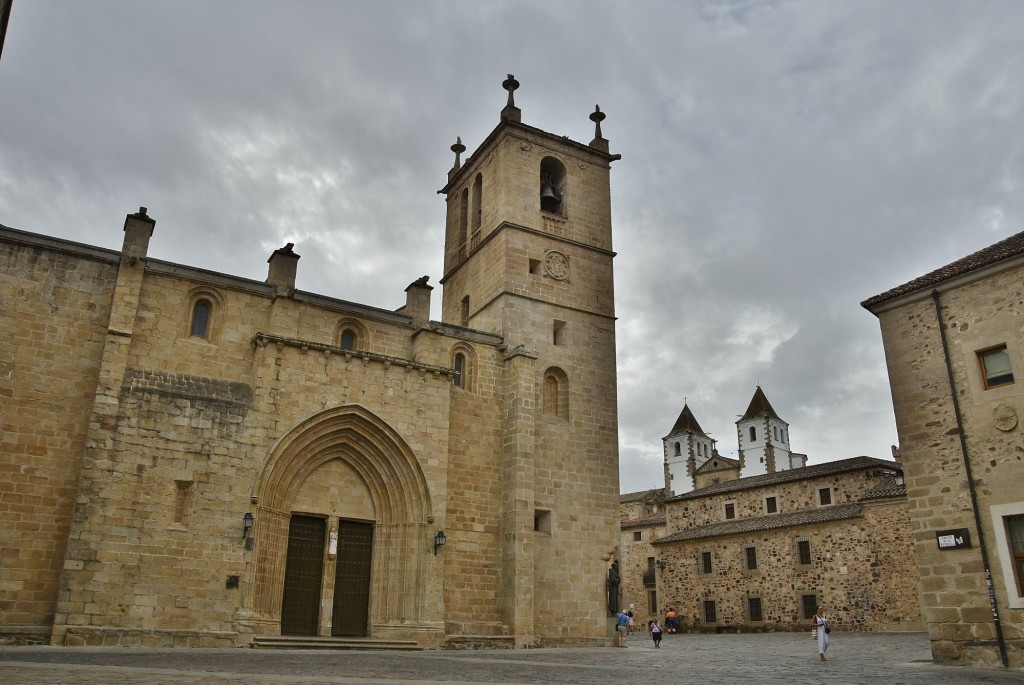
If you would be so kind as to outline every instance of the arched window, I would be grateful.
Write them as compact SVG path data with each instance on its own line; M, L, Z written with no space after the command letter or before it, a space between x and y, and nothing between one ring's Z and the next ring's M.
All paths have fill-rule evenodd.
M456 353L454 360L454 373L453 384L457 387L463 387L466 364L466 359L464 353Z
M365 350L369 349L368 342L368 334L366 328L358 320L347 318L338 321L335 325L334 332L336 343L342 350Z
M749 430L749 438L751 442L755 442L757 438L756 437L756 428L754 427L750 427Z
M472 191L472 231L475 233L480 230L482 218L482 174L478 173L475 178Z
M452 380L453 386L460 388L465 391L469 392L473 392L475 355L473 348L467 345L460 343L455 345L452 351L451 362L451 367L453 371Z
M190 330L190 335L194 337L207 338L208 336L210 318L212 307L210 301L206 299L200 299L195 302L192 310L192 314Z
M568 378L563 370L553 367L545 371L543 385L544 400L543 414L568 420L569 416L569 403Z
M541 161L540 170L540 188L539 192L540 198L540 207L543 211L565 216L566 171L564 165L558 160L553 157L546 157Z
M676 442L674 446L674 455L677 456L681 456L681 446L679 442Z
M469 326L469 317L470 303L469 296L467 295L462 298L460 309L460 325L465 326Z

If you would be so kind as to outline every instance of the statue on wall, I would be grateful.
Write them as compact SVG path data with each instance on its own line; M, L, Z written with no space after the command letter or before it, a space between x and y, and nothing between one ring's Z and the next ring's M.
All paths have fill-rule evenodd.
M619 592L620 578L618 561L614 560L608 572L607 582L608 602L608 611L610 615L618 614L619 608Z

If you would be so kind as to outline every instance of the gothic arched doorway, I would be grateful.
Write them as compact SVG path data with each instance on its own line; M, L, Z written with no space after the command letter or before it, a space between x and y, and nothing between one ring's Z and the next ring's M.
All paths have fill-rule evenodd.
M388 625L400 625L406 630L438 620L421 615L430 560L422 541L429 539L428 520L433 521L428 485L420 465L405 440L385 422L362 406L349 405L319 412L293 428L275 445L253 489L256 505L255 555L251 576L251 618L255 633L278 634L373 636L388 632Z

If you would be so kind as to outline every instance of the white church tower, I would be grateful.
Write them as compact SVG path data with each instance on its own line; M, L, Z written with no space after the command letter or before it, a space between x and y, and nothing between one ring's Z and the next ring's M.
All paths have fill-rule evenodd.
M779 417L769 402L759 385L744 415L736 422L738 439L738 454L741 465L743 477L765 474L805 466L807 458L805 454L792 453L790 444L789 425Z
M694 490L694 477L698 470L713 456L717 456L714 440L703 431L686 403L669 434L663 438L665 478L667 495L670 496Z

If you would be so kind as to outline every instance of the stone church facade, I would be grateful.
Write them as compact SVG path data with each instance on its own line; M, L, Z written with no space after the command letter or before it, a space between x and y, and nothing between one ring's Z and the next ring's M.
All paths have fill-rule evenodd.
M425 277L407 287L404 307L392 311L295 289L299 257L290 244L273 253L265 283L162 261L150 255L161 234L144 208L126 218L120 252L0 227L0 566L0 640L62 644L226 646L274 635L341 636L401 641L426 647L609 644L607 574L619 537L615 332L610 205L610 155L597 111L595 138L587 145L522 123L511 75L499 124L466 161L460 141L442 193L447 201L441 321L430 319L432 288Z
M1024 233L1020 233L861 303L879 319L907 485L914 549L921 569L920 602L936 661L969 664L1024 666L1024 444L1020 420L1024 406Z

